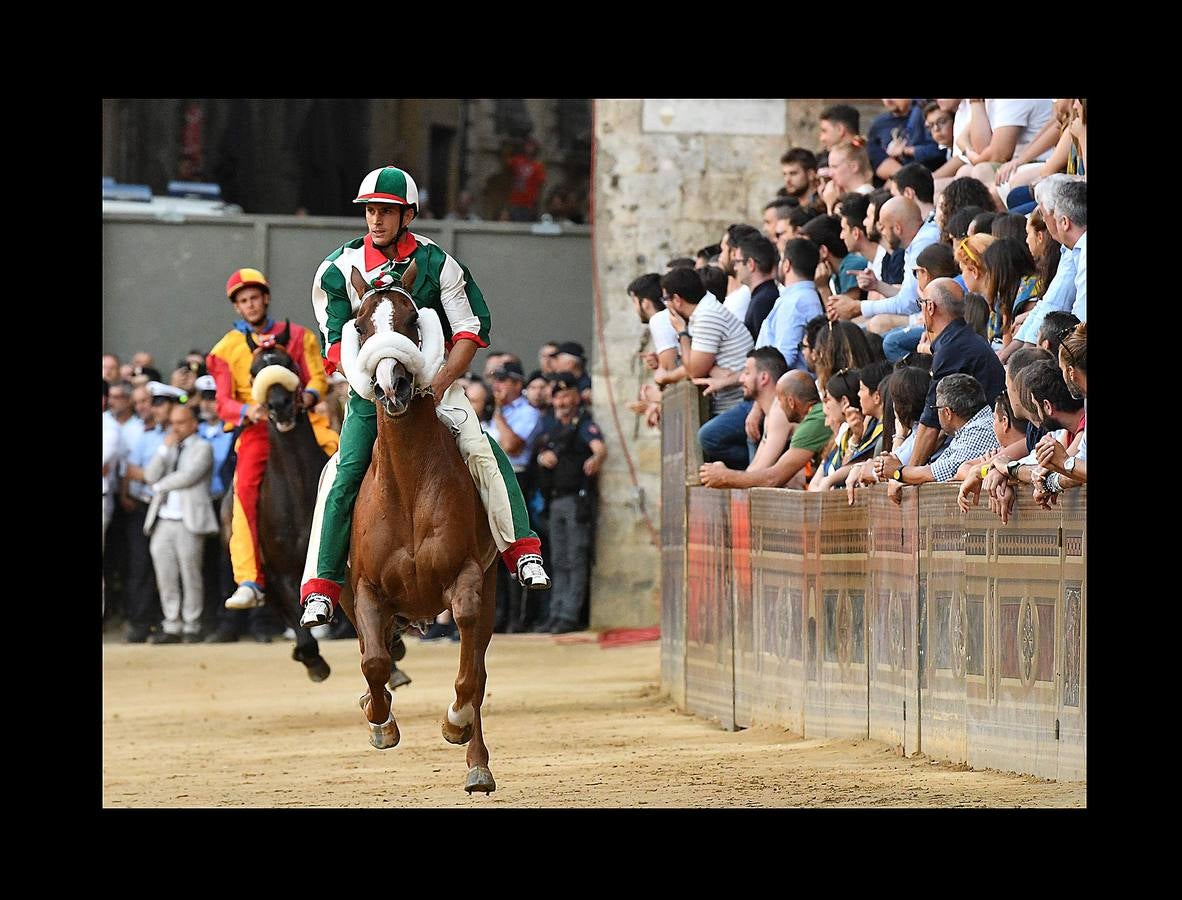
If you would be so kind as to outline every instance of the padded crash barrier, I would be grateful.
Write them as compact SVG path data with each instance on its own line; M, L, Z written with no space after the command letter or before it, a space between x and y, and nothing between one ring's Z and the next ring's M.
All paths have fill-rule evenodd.
M812 493L779 489L717 490L697 485L699 400L687 384L667 388L663 401L661 685L678 707L733 729L755 725L779 726L806 737L866 737L890 743L903 753L1062 780L1086 781L1086 488L1069 492L1048 512L1027 497L1020 498L1006 526L985 505L965 515L956 507L956 485L907 486L898 505L879 487L859 490L851 508L844 491Z

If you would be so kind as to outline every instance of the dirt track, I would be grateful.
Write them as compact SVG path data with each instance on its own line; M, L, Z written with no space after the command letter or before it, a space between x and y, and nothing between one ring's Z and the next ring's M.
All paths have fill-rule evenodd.
M604 649L593 643L559 644L547 636L495 636L490 650L485 729L498 790L489 796L464 794L465 749L444 743L439 724L453 693L458 645L448 642L423 645L411 637L404 666L415 682L394 695L402 743L382 753L371 748L356 699L363 689L356 641L322 641L322 651L335 671L326 682L314 685L290 657L291 643L179 646L104 644L103 804L109 807L682 807L915 806L1085 807L1087 786L898 758L886 745L871 741L806 740L776 729L755 728L731 734L702 719L679 713L659 693L659 645L652 643Z

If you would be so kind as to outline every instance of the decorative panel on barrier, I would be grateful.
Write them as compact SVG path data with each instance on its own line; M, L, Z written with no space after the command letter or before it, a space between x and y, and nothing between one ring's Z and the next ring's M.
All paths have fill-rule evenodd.
M730 519L730 492L698 486L688 490L688 534L686 560L686 638L685 645L686 707L689 711L717 720L730 731L735 727L734 711L733 608Z
M749 491L751 541L753 644L751 661L736 655L736 692L750 695L751 724L775 725L804 735L804 693L806 636L804 558L805 551L804 496L800 491L758 488Z
M866 619L868 532L867 510L864 502L850 507L844 491L804 494L806 534L811 534L813 552L805 557L810 632L815 634L816 651L806 684L805 735L809 737L863 737L867 736L868 686Z
M918 555L920 646L920 747L926 755L960 764L968 760L966 690L969 619L965 580L966 529L963 514L957 506L958 485L926 485L919 490L918 525L922 550Z
M1059 740L1057 778L1064 780L1086 780L1086 732L1087 710L1086 675L1086 611L1087 591L1086 568L1086 488L1065 492L1060 501L1064 549L1060 602L1059 682L1058 727Z
M1056 726L1058 708L1057 651L1061 646L1057 610L1061 603L1062 569L1060 539L1062 512L1041 510L1030 497L1027 489L1020 493L1009 522L1005 525L983 505L964 516L966 543L964 558L966 607L983 604L984 674L965 677L968 760L970 765L1056 777L1058 749ZM920 737L925 753L939 756L937 750L929 751L926 732ZM968 619L970 634L975 625L974 617ZM921 689L923 705L929 701Z
M868 737L892 744L909 756L919 751L920 713L917 668L916 624L918 599L916 589L917 578L918 488L904 488L900 505L891 501L884 490L865 490L858 492L859 503L866 503L870 529L868 562L869 578L867 604L869 685L868 690Z
M746 727L752 724L754 699L755 659L754 607L752 588L751 533L749 508L749 494L747 490L730 490L730 520L733 605L734 714L734 722L737 727Z
M686 509L684 420L690 407L684 400L677 402L673 399L679 394L689 397L682 385L673 385L666 392L670 396L663 405L662 454L661 538L662 542L661 675L662 690L668 692L678 708L685 708L685 593Z

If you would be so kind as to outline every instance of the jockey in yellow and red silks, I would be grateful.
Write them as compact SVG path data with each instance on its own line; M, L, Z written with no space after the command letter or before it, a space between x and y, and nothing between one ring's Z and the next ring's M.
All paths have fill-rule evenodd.
M310 411L327 390L327 378L316 333L298 324L278 323L268 315L270 289L264 274L255 268L243 268L231 273L226 285L226 295L241 317L213 348L206 358L207 369L217 385L217 413L227 429L242 428L235 447L238 456L234 480L234 502L230 546L231 560L237 589L224 604L231 609L246 609L263 604L265 589L257 531L257 512L259 493L269 454L267 407L252 400L250 371L253 355L247 336L259 347L283 342L297 367L303 402L319 446L330 456L337 451L339 436L331 430L325 417Z

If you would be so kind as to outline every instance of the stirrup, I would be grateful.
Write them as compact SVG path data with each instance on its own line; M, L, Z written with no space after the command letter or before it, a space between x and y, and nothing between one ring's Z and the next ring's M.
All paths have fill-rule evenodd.
M300 621L300 626L308 628L331 623L334 615L334 605L331 599L324 594L312 593L308 597L304 605L304 611Z
M522 587L531 590L545 590L551 586L551 581L543 566L541 557L536 554L525 554L520 557L517 564L517 577Z

